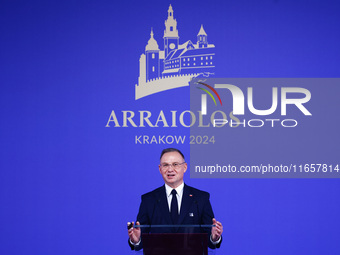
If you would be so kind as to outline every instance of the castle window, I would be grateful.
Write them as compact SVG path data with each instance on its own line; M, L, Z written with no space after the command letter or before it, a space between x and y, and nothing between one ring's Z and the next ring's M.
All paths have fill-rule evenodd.
M185 61L185 58L182 60Z
M155 71L155 67L153 65L152 69L153 73Z
M203 65L202 61L201 64L202 65Z
M208 62L206 62L206 65L208 65Z
M187 58L188 62L190 59L191 58Z
M170 31L173 31L173 26L170 26Z
M197 63L194 63L194 67L196 64Z
M208 59L208 57L205 58Z
M196 59L197 58L192 59L195 61Z
M188 66L190 66L190 63L188 63Z
M203 60L203 57L201 57L201 60Z
M210 59L212 59L212 56L210 56Z
M184 62L183 66L187 65L185 64Z
M155 58L155 54L153 52L152 57L153 60Z
M210 65L212 65L212 62L210 62Z

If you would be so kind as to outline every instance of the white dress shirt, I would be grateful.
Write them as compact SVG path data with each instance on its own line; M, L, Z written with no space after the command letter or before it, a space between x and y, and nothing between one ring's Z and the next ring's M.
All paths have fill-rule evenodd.
M184 182L181 184L175 189L177 193L176 195L178 204L178 214L180 214L181 203L182 201L184 185ZM173 189L174 188L172 188L166 184L165 183L165 187L168 204L169 210L170 213L171 207L172 195L171 193Z

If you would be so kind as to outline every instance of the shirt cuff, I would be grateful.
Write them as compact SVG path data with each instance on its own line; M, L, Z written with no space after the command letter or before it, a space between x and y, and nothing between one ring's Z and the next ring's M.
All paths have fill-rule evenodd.
M210 236L210 241L213 242L211 243L215 245L221 242L221 235L218 240L214 242L211 237L211 234Z
M133 243L131 239L129 239L130 244L132 244L134 246L138 246L140 244L141 240L141 238L137 243Z

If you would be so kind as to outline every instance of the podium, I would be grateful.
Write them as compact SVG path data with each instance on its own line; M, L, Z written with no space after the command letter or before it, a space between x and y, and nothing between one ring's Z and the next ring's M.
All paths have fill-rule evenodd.
M142 235L144 255L148 255L208 255L208 233L145 233Z
M141 239L143 243L143 254L146 255L208 255L208 241L210 229L216 225L134 225L135 228L141 228L146 230L142 232ZM149 230L153 229L153 231Z

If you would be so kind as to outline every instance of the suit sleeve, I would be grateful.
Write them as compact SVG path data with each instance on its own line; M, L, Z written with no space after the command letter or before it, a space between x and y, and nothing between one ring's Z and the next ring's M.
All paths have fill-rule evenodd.
M150 221L148 211L151 208L148 206L147 199L145 199L144 194L141 198L141 202L136 222L139 221L141 225L150 225ZM143 248L142 241L137 245L134 245L130 243L130 239L129 242L128 242L131 249L131 250L135 250L137 251L142 249ZM147 228L142 228L142 233L149 232L149 229Z
M214 215L210 201L210 197L209 192L205 197L203 205L202 214L202 223L200 223L204 225L208 225L212 224L212 220L214 217ZM221 244L222 240L218 243L216 244L212 243L211 240L210 236L211 234L211 230L210 228L206 228L205 230L204 228L204 232L207 232L209 237L208 246L208 247L212 249L219 248Z

